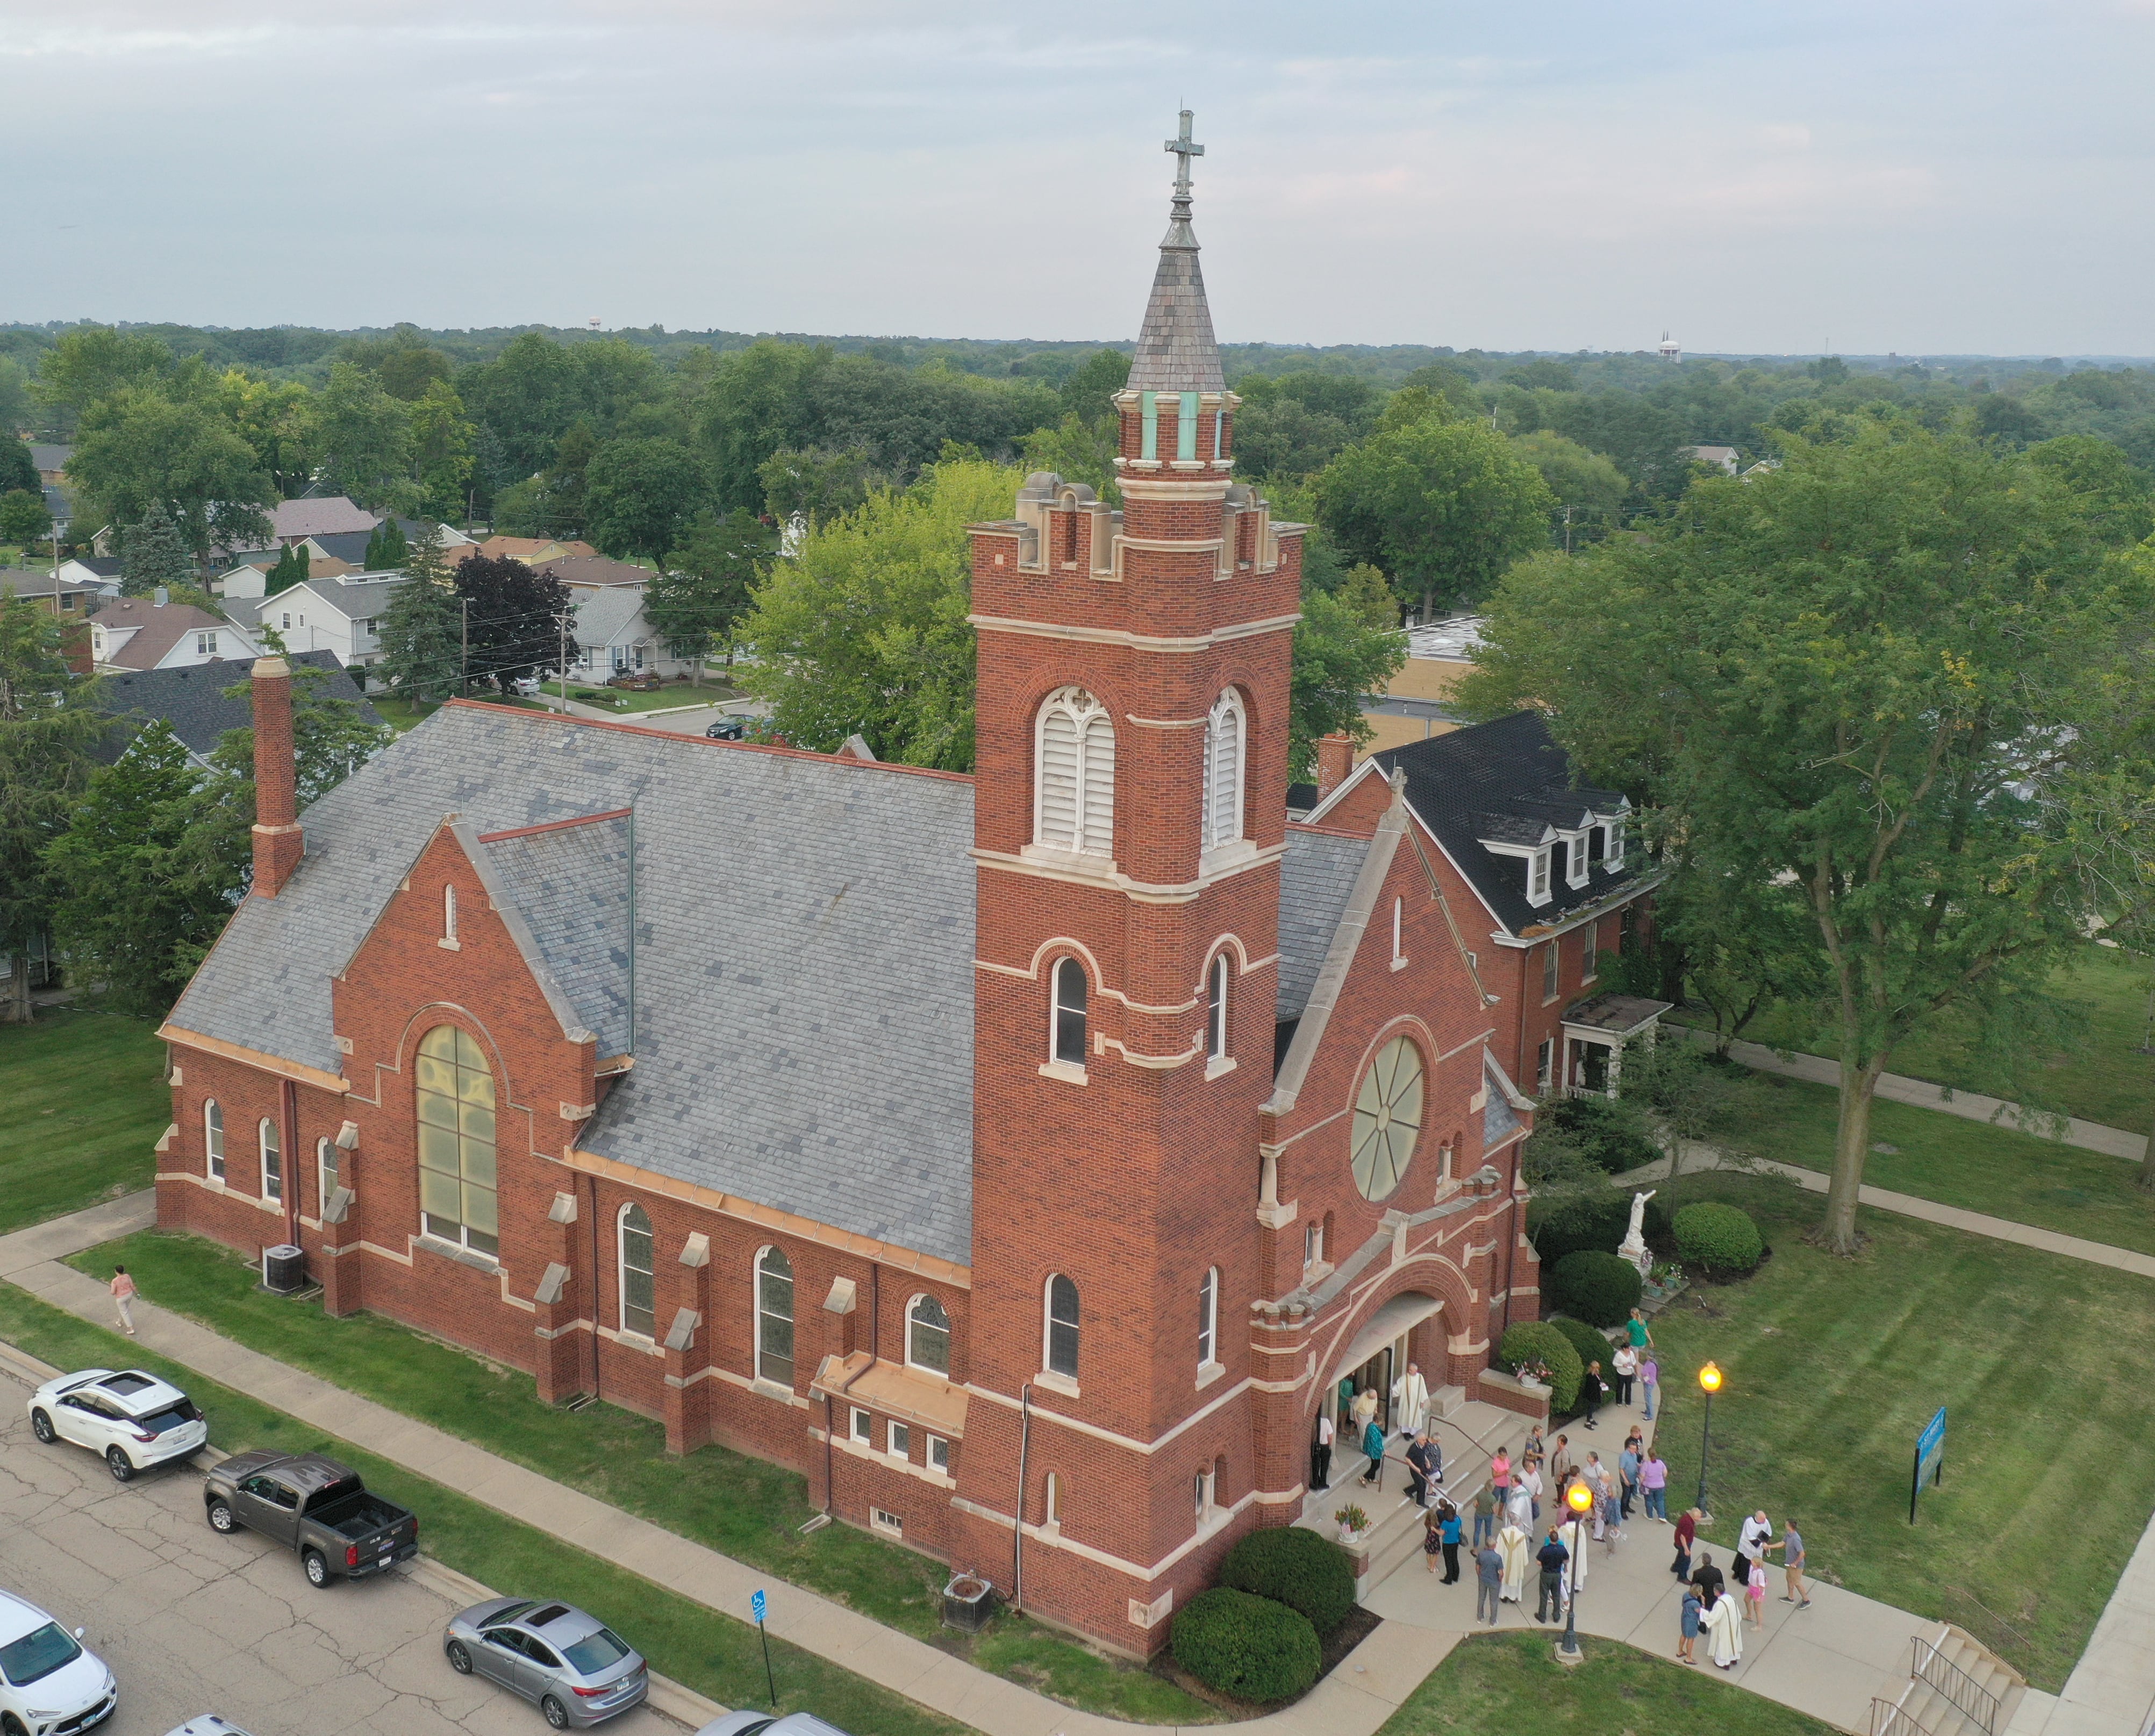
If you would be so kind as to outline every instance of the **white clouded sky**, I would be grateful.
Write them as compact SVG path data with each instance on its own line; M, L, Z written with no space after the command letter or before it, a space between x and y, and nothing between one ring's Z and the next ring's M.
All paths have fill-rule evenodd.
M581 323L984 337L1103 338L1134 333L1164 218L1176 106L1197 111L1197 223L1217 327L1227 340L1649 348L1667 327L1692 351L2155 354L2155 108L2146 99L2155 0L1758 0L1415 3L979 5L955 0L333 0L244 4L237 0L0 0L0 147L6 154L0 320L87 317L254 325Z

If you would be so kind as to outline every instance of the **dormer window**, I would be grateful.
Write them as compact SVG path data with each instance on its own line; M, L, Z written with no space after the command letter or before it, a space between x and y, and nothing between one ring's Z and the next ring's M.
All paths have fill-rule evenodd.
M1604 860L1611 870L1622 868L1625 851L1625 820L1621 815L1606 823L1604 828Z
M1566 857L1566 884L1574 888L1586 884L1590 866L1587 858L1587 832L1568 836L1564 841Z
M1529 877L1528 899L1531 904L1546 903L1550 895L1550 849L1545 847L1536 851L1532 858Z

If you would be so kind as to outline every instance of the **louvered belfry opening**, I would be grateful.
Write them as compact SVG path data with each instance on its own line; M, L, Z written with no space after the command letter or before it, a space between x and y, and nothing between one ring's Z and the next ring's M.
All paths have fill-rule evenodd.
M1113 721L1096 699L1083 689L1070 686L1053 694L1042 707L1039 720L1037 842L1046 848L1105 856L1113 854L1113 820L1115 754Z

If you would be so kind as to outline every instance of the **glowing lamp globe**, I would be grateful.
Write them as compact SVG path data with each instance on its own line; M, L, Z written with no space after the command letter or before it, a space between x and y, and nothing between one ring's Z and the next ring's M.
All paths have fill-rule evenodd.
M1709 1394L1717 1392L1722 1385L1722 1374L1715 1363L1709 1361L1699 1370L1697 1380L1702 1389Z
M1583 1516L1591 1509L1594 1500L1593 1493L1584 1483L1574 1482L1566 1489L1565 1502L1574 1512Z

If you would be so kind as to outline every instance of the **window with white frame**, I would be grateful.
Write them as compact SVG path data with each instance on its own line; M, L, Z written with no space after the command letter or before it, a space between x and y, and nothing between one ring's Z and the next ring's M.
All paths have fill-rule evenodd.
M1605 837L1604 857L1606 866L1613 870L1622 867L1624 859L1625 843L1625 821L1620 816L1608 822L1605 828Z
M906 1359L909 1364L948 1377L950 1371L951 1323L945 1309L934 1296L924 1294L915 1298L908 1311Z
M1560 941L1552 938L1543 949L1542 966L1542 999L1546 1002L1555 998L1559 991Z
M851 1412L851 1439L864 1446L871 1445L873 1441L873 1418L868 1410L852 1406Z
M946 1438L929 1434L926 1444L928 1466L933 1470L948 1475L950 1469L950 1443Z
M1204 773L1203 846L1209 849L1241 838L1243 829L1243 789L1246 733L1245 713L1239 695L1231 689L1222 693L1207 716Z
M1206 973L1206 1053L1211 1060L1225 1059L1227 1052L1228 1023L1229 960L1226 950L1216 955Z
M772 1246L760 1252L755 1264L756 1306L755 1378L790 1388L794 1383L794 1272L782 1250Z
M1210 1516L1214 1504L1214 1476L1211 1467L1198 1471L1194 1478L1194 1503L1195 1518L1200 1523Z
M226 1150L223 1114L220 1104L215 1099L207 1099L203 1104L203 1116L207 1176L222 1183L226 1178Z
M1046 1292L1044 1362L1047 1372L1072 1379L1078 1376L1080 1330L1078 1289L1072 1280L1059 1273L1049 1279Z
M1220 1274L1217 1267L1207 1268L1200 1282L1198 1295L1198 1365L1201 1369L1216 1363L1218 1305Z
M642 1206L632 1201L622 1208L617 1218L617 1256L620 1331L655 1339L655 1267L653 1226Z
M215 631L207 631L197 633L197 654L207 657L217 655L218 635Z
M1062 1493L1062 1480L1058 1472L1050 1472L1046 1475L1043 1494L1042 1522L1044 1525L1059 1525Z
M1589 864L1587 859L1587 832L1582 832L1565 838L1564 846L1566 853L1565 879L1568 886L1576 888L1585 884L1589 875Z
M422 1232L492 1256L499 1252L495 1083L484 1050L475 1038L460 1027L443 1024L430 1032L420 1043L415 1073L419 1192Z
M1036 842L1043 847L1080 853L1112 855L1115 740L1111 717L1101 703L1081 688L1066 687L1049 697L1038 713L1036 733Z
M1547 900L1549 895L1551 864L1549 848L1544 848L1537 850L1532 858L1528 896L1530 902L1538 904Z
M892 1421L888 1425L888 1441L887 1450L890 1456L902 1459L910 1458L910 1431L909 1425Z
M1065 956L1056 964L1052 977L1052 1060L1083 1068L1087 1059L1088 981L1084 967L1075 956Z
M446 883L443 888L443 940L453 942L458 940L457 898L455 885Z
M1581 929L1581 980L1583 984L1593 982L1598 974L1599 922L1589 922Z
M1545 1038L1538 1045L1536 1067L1537 1095L1546 1095L1551 1088L1554 1042L1554 1038Z
M283 1178L279 1129L274 1120L264 1117L258 1123L258 1135L261 1174L260 1197L266 1201L282 1201Z
M325 1138L318 1139L317 1149L318 1172L318 1209L325 1211L330 1200L338 1185L339 1151L333 1141Z

